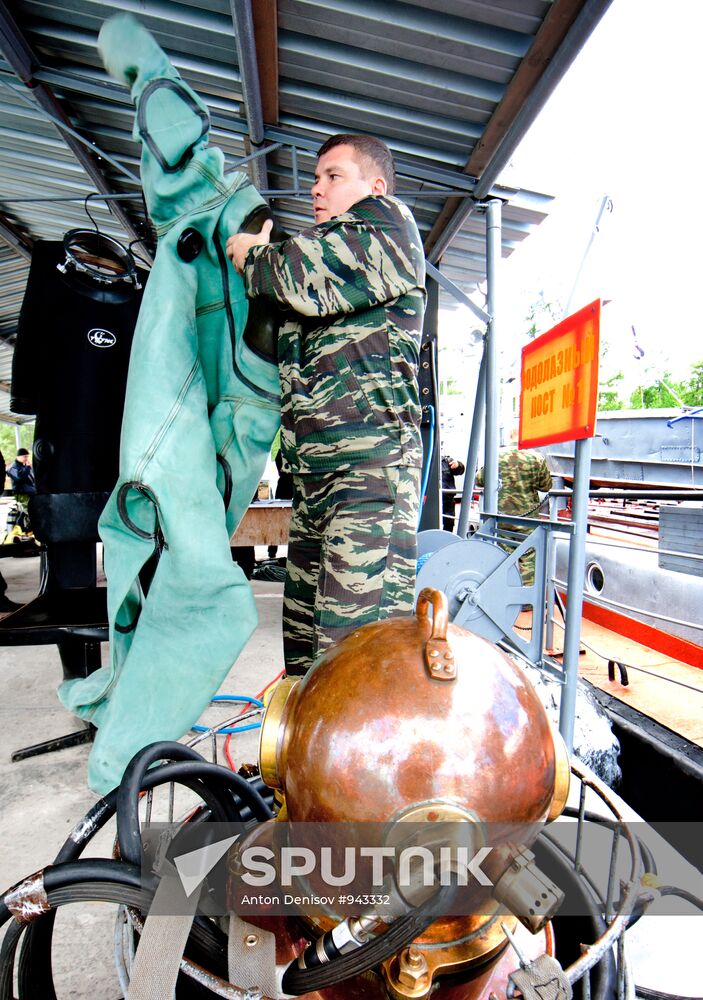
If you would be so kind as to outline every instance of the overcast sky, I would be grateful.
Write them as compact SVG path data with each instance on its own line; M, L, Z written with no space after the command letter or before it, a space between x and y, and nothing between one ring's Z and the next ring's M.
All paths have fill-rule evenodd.
M506 179L515 185L557 195L548 218L504 264L506 337L525 328L524 315L542 289L547 301L567 301L604 194L612 199L613 211L605 216L574 299L571 311L599 296L614 300L604 311L603 334L609 345L607 365L624 368L630 381L636 382L643 366L670 370L675 378L686 374L692 362L703 361L701 322L703 203L701 196L701 97L703 0L615 0L516 153ZM633 324L645 358L635 362Z

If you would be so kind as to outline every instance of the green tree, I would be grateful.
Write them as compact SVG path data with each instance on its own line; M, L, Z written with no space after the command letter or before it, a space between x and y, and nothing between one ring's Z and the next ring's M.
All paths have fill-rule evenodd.
M661 379L656 379L651 385L639 385L630 396L630 406L635 409L664 408L678 407L680 403L676 397L682 398L683 387L681 383L672 382L670 373L665 372Z
M681 384L681 390L680 394L685 404L692 406L699 406L703 405L703 362L698 362L693 365L689 378Z
M616 383L622 382L624 378L623 372L618 372L602 383L599 389L598 406L598 411L613 411L625 408L625 402L620 398L619 391L620 386Z

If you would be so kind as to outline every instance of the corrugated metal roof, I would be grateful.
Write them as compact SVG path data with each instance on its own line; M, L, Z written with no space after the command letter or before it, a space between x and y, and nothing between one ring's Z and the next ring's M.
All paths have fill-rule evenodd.
M248 135L255 112L245 58L254 46L242 32L238 44L245 47L241 69L233 15L243 11L253 22L264 111L263 142L283 144L266 158L269 188L280 192L271 201L285 228L296 230L312 222L307 190L312 182L316 149L327 136L338 131L367 131L387 140L397 160L399 189L414 212L429 253L442 257L442 270L468 294L485 275L484 226L471 198L485 177L490 193L504 198L503 254L507 256L546 215L550 198L535 192L496 188L491 172L507 159L519 136L606 8L610 0L434 0L429 10L422 0L211 0L200 2L165 0L60 0L52 4L21 0L0 6L0 239L0 295L0 419L9 415L8 383L11 346L27 277L27 247L36 238L58 239L70 228L91 226L83 203L96 189L137 196L114 207L125 213L122 224L97 197L86 204L100 229L128 243L143 231L143 208L138 196L139 148L132 138L133 108L127 91L109 78L101 64L96 43L101 23L117 11L132 11L154 35L181 73L207 103L212 117L211 141L223 149L231 165L251 151ZM107 157L92 165L81 162L84 148L53 123L46 111L67 119L76 132ZM440 246L442 231L453 237L448 250ZM437 188L463 195L449 201Z

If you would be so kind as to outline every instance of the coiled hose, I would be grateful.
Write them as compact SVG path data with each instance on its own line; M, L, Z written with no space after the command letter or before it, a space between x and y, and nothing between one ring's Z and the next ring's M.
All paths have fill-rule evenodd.
M140 882L141 836L138 807L140 792L168 783L180 784L194 791L204 803L194 817L197 822L244 822L269 819L274 815L268 801L273 797L260 778L250 782L224 768L209 763L194 750L178 743L163 742L144 748L130 763L121 786L98 801L72 832L57 855L54 865L44 870L44 888L51 906L88 899L96 881L94 864L110 866L99 871L108 872L114 893L102 888L100 899L124 904L123 893L128 893L132 905L146 913L151 896L143 892ZM17 946L22 941L18 972L19 1000L56 1000L51 959L51 949L56 911L52 908L40 918L24 925L14 922L5 935L0 953L0 1000L13 1000L12 984ZM188 957L227 978L227 944L225 935L210 920L197 916L185 951ZM87 845L116 813L121 861L99 861L77 860ZM178 996L206 996L208 992L186 977L180 977ZM12 917L3 897L0 901L0 926ZM171 762L151 767L158 760Z
M51 948L56 907L86 900L100 900L133 907L146 914L152 898L154 888L144 884L141 869L141 834L138 806L140 793L163 784L176 783L193 790L203 803L190 822L263 821L274 815L265 795L271 795L259 778L251 782L203 759L197 752L179 743L161 742L145 748L130 762L120 787L98 801L70 835L52 865L43 871L44 890L52 910L27 925L15 922L7 929L0 951L0 1000L12 1000L16 950L22 941L17 973L20 1000L56 1000L51 965ZM445 886L418 909L394 922L387 931L353 951L313 968L300 968L296 959L284 973L283 990L293 996L325 988L364 973L404 948L447 910L455 886ZM535 846L542 869L571 894L578 894L577 911L587 916L556 918L557 956L564 967L580 956L580 941L597 939L606 929L596 890L573 872L573 860L561 846L542 837ZM186 946L186 956L220 977L227 978L227 938L213 921L197 916ZM121 861L79 859L86 846L116 813ZM615 995L615 963L609 952L593 971L592 1000L611 1000ZM179 977L177 997L206 997L210 992L184 975ZM661 895L678 895L703 909L703 901L684 890L666 886L659 889ZM0 900L0 926L12 915L4 899ZM642 990L645 1000L674 1000L667 995ZM652 855L641 845L647 870L657 872ZM601 817L589 815L585 818L608 825Z

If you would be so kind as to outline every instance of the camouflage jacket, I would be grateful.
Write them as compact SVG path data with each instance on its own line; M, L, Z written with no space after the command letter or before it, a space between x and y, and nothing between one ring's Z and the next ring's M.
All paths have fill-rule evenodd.
M535 509L540 501L538 491L545 492L550 491L552 484L552 477L544 457L538 452L513 448L502 449L499 455L499 482L498 509L500 513L513 514L517 516L530 516L536 514ZM476 485L480 486L484 485L484 470L480 469L476 478Z
M317 473L361 467L421 464L420 413L417 373L425 297L425 264L419 233L408 207L393 197L367 197L353 206L348 212L306 230L286 241L252 248L245 260L244 279L249 296L266 296L282 305L287 312L279 336L279 371L282 393L282 450L285 463L295 473Z

